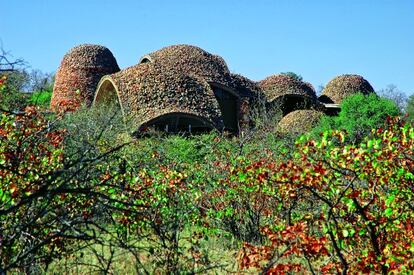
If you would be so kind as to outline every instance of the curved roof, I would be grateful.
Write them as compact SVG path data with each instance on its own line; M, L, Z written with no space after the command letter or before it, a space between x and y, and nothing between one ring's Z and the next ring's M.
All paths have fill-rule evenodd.
M202 77L209 82L215 82L226 85L230 73L226 63L220 56L211 54L200 48L195 46L182 44L180 45L174 45L165 47L152 53L146 55L141 58L140 63L152 62L164 67L167 70L175 70L184 74Z
M230 76L230 86L234 89L238 91L241 96L246 97L257 97L264 96L264 95L260 87L257 82L250 80L250 79L239 74L235 74L231 73Z
M140 110L140 116L135 118L138 126L136 132L140 132L145 129L145 128L158 120L162 119L169 116L173 116L176 118L184 118L182 117L192 118L200 123L199 124L204 124L204 128L213 129L217 128L215 123L211 119L207 117L200 116L200 113L195 112L191 110L173 107L174 108L169 108L161 110L157 108L147 108Z
M142 63L123 70L119 72L102 78L97 90L94 104L98 103L99 98L105 98L99 94L107 92L102 88L104 82L110 81L115 89L123 110L126 115L131 115L137 124L137 130L144 123L168 113L183 113L198 117L214 125L216 128L221 129L222 125L221 112L217 101L212 90L206 81L197 77L183 74L177 71L171 70L166 70L155 63Z
M326 103L337 103L337 104L341 103L344 98L351 95L355 94L359 92L366 94L373 93L374 90L370 83L361 76L353 74L345 74L336 77L329 81L323 90L321 95L320 100Z
M312 98L316 98L316 94L314 90L308 84L297 79L291 76L284 74L277 74L268 77L263 80L259 82L259 85L265 94L269 102L273 101L279 97L283 96L290 95L304 96Z
M278 127L281 132L289 133L298 134L304 133L308 131L312 128L316 126L316 125L324 114L323 112L315 110L297 110L289 113L280 120L278 124Z
M105 47L100 45L88 44L84 44L73 47L69 50L64 56L60 66L68 68L92 68L96 69L101 68L106 70L108 68L115 68L119 69L118 65L112 53L109 49Z
M51 108L57 110L66 102L71 102L76 105L85 103L88 107L92 102L96 87L102 76L116 72L120 70L118 65L111 51L104 46L88 44L85 44L74 47L65 54L57 71L55 81L51 102Z

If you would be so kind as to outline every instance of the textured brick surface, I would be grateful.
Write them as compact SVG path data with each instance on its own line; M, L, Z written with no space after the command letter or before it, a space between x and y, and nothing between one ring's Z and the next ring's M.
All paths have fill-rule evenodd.
M358 92L365 94L373 93L374 90L370 83L361 76L360 75L344 74L346 75L341 75L334 78L330 81L328 83L325 87L320 98L323 102L340 104L345 97L352 95Z
M152 53L146 55L140 60L145 60L146 57L153 63L155 63L167 69L173 69L182 74L198 76L209 82L216 82L227 86L230 79L230 73L226 63L220 56L211 54L198 47L189 45L174 45L172 46L165 47Z
M86 106L90 106L92 102L97 85L102 76L119 71L118 65L110 50L105 47L97 45L84 44L73 48L65 55L56 74L55 83L51 103L51 109L58 111L64 103L71 102L75 105L86 104Z
M117 86L122 106L126 114L130 114L139 126L140 125L164 114L177 112L184 113L200 117L213 124L218 128L222 127L221 114L218 103L211 88L204 79L191 75L186 75L177 70L165 70L165 67L160 66L156 63L143 63L128 68L104 78L110 80Z
M272 102L279 97L287 95L297 95L306 96L312 98L316 98L316 94L314 88L308 83L298 80L294 77L283 74L278 74L267 77L263 80L259 82L259 85L263 91L267 98L268 102Z
M314 110L297 110L292 112L291 112L282 118L278 123L278 127L281 132L289 133L298 134L304 133L308 131L318 123L320 119L324 114L323 112Z

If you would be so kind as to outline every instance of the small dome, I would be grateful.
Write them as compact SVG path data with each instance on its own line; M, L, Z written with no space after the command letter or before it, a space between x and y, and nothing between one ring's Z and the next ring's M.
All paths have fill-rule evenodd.
M85 103L89 107L93 99L96 87L102 76L116 72L120 70L118 65L113 55L110 50L103 46L87 44L84 44L73 48L67 53L65 55L57 71L51 102L51 108L55 110L59 110L62 104L66 102L71 102L77 105Z
M295 95L304 96L312 98L316 98L315 90L306 83L299 80L291 76L284 74L279 74L270 76L263 80L259 82L259 85L265 94L269 102L273 101L279 97L289 95Z
M229 70L224 60L220 56L211 54L198 47L189 45L172 45L161 49L142 57L140 63L152 62L164 67L167 70L174 70L184 74L202 77L209 82L216 82L225 85L229 74Z
M366 94L373 93L374 91L373 87L371 86L369 82L359 75L345 74L346 75L341 75L334 78L330 81L328 83L323 90L321 96L319 100L325 103L333 103L340 104L345 97L355 94L359 92Z
M123 70L117 73L103 77L98 86L95 99L94 104L100 104L100 101L106 98L118 98L125 115L131 115L136 122L138 129L159 117L164 117L169 114L178 114L186 117L195 118L205 123L205 125L212 125L219 129L222 127L222 122L220 109L213 92L209 85L202 78L186 75L174 70L166 70L155 63L142 63ZM118 96L112 97L104 95L111 92L115 93ZM112 90L107 88L109 82Z
M321 118L324 114L323 112L314 110L297 110L289 113L280 120L278 124L278 127L280 131L285 133L300 134L304 133L310 130L315 127Z

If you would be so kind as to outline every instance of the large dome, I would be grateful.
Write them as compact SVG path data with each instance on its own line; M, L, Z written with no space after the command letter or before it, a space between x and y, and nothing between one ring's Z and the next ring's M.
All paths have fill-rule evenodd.
M328 83L323 90L320 99L320 101L327 103L333 103L340 104L345 97L355 94L359 92L366 94L373 93L374 91L373 87L371 86L369 82L359 75L349 74L344 74L346 75L341 75L334 78L330 81Z
M186 121L192 125L194 131L196 127L207 128L213 128L221 129L222 125L221 113L219 106L212 90L208 84L201 78L194 76L186 75L174 70L166 70L155 63L142 63L123 70L117 73L103 77L98 86L95 98L94 105L99 104L111 100L118 99L125 115L130 115L137 125L136 129L142 129L146 126L154 122L167 127L171 130L176 126L169 124L174 123L180 123ZM180 116L182 121L178 121ZM188 122L193 119L193 122Z
M87 44L83 44L75 47L65 54L57 71L51 102L51 108L55 110L59 110L65 102L71 102L76 105L85 104L89 107L92 102L97 85L103 75L111 74L120 70L118 65L113 55L110 50L103 46Z
M227 85L229 74L229 70L224 60L220 56L211 54L198 47L189 45L173 45L171 46L165 47L152 53L146 55L141 58L140 63L152 62L164 67L167 70L175 70L184 74L202 77L209 82L216 82L225 85Z

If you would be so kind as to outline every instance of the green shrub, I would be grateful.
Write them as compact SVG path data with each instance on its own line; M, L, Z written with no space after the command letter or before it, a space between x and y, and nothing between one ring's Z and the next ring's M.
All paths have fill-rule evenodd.
M50 90L41 90L43 91L39 91L32 93L28 101L29 101L30 104L38 106L42 108L47 108L49 107L52 94L52 91Z
M351 142L359 141L371 131L371 129L375 129L381 127L385 122L387 117L392 116L390 117L401 115L398 106L391 100L379 97L374 94L364 95L360 93L347 97L341 104L341 111L337 117L323 117L317 127L312 132L312 136L317 136L322 132L333 129L338 130L345 130L348 132Z
M408 98L406 109L406 113L408 117L409 121L414 122L414 94Z

